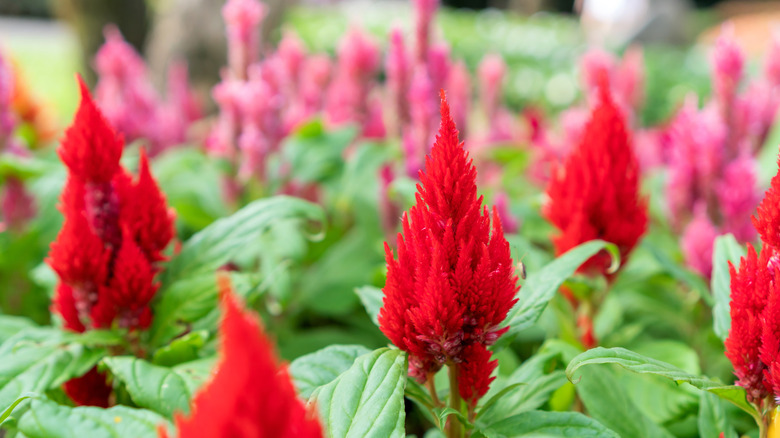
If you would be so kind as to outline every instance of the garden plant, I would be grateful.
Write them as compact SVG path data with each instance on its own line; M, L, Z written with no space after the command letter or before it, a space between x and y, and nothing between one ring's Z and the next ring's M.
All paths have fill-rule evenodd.
M639 45L612 52L592 48L577 56L576 88L565 106L507 98L512 67L500 50L480 49L478 59L466 59L440 35L438 0L412 0L406 18L381 38L355 24L343 29L334 52L316 50L288 27L276 43L259 38L267 7L257 0L227 0L222 10L229 50L220 78L205 102L189 84L186 63L171 62L163 91L156 89L145 61L111 24L93 62L98 81L92 88L75 72L69 86L79 93L77 108L62 128L10 52L0 51L0 438L119 437L626 437L780 437L780 186L776 118L780 102L780 36L754 64L738 44L733 27L725 23L707 57L695 58L711 76L711 91L682 95L662 116L646 86L658 73Z

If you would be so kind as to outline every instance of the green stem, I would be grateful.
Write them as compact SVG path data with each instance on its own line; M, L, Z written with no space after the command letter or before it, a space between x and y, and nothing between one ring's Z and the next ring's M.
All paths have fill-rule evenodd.
M438 397L437 391L435 385L435 373L430 373L427 379L426 386L430 393L435 407L441 407L444 405Z
M458 388L458 380L457 365L450 363L448 366L448 370L450 390L450 407L456 411L461 413L461 400ZM447 438L459 438L463 437L461 425L457 417L449 414L447 422Z

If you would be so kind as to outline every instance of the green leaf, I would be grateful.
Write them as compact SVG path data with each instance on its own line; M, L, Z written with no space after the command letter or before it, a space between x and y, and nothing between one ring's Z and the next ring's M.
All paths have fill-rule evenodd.
M161 346L188 328L192 324L218 311L218 293L215 273L210 273L177 281L160 293L158 301L154 305L154 311L155 317L149 331L150 335L150 345L155 346ZM250 274L230 273L231 281L234 291L239 295L244 297L259 286L261 280Z
M378 319L378 315L383 304L383 297L384 295L382 289L372 286L364 286L355 289L355 293L358 295L366 311L374 324L379 326Z
M718 437L722 431L724 434L724 438L737 438L737 434L734 428L730 425L726 415L726 410L722 399L711 393L702 391L700 394L700 401L698 421L699 433L701 438Z
M589 415L623 437L664 438L672 438L671 434L648 417L638 408L624 388L616 383L618 377L612 370L601 367L595 367L589 370L587 377L582 379L576 386L578 395Z
M344 165L343 151L354 139L358 133L356 127L352 126L336 130L324 130L320 122L312 122L302 130L287 139L282 151L291 168L290 174L294 175L297 180L304 182L324 182L335 176L339 175ZM319 128L315 125L319 123Z
M326 435L332 438L353 437L404 437L405 412L404 407L404 389L407 371L406 355L398 349L383 348L359 357L351 367L332 382L317 389L310 397L320 409L321 417L326 428Z
M726 386L719 382L711 380L706 377L690 374L670 364L647 357L623 348L608 348L599 347L587 351L575 357L568 366L566 372L568 378L574 382L574 373L583 366L591 364L616 364L633 372L644 374L649 374L661 376L679 383L686 382L699 389L711 392L732 403L754 416L758 415L754 407L746 401L744 388L733 386Z
M157 350L152 357L152 362L156 365L169 367L186 362L192 361L198 359L198 353L209 338L209 333L203 330L199 330L187 334L174 340L168 345Z
M505 419L492 425L482 432L487 438L532 437L580 437L619 438L620 436L616 433L597 421L580 413L572 412L561 412L529 411Z
M12 412L19 404L25 400L35 396L35 393L30 393L23 395L18 398L4 411L0 415L0 425L10 416Z
M479 424L489 425L503 419L520 413L538 408L548 401L551 394L566 382L566 375L561 371L546 372L551 361L556 360L561 355L556 352L537 353L526 361L509 376L504 379L499 377L491 387L491 391L486 395L489 399L478 413ZM500 387L512 388L506 393L501 394Z
M731 323L730 316L730 275L728 262L734 263L735 268L739 266L740 258L746 256L746 251L744 247L737 242L733 235L727 234L715 239L713 254L713 266L711 284L715 302L713 309L713 320L714 330L717 336L724 342L727 337L730 330Z
M104 349L91 349L81 344L64 342L67 336L59 330L51 328L31 328L18 333L0 346L0 402L0 406L8 406L23 394L28 392L41 393L59 386L71 378L83 375L107 353Z
M134 403L140 407L154 411L169 418L176 412L188 413L191 399L196 390L208 380L214 364L214 358L205 359L181 364L171 368L158 366L134 357L107 357L102 362L108 367L115 378L124 383L127 390Z
M339 375L350 368L357 358L371 352L368 348L360 345L333 345L313 353L299 357L290 363L289 370L296 387L303 398L309 398L316 389L335 380Z
M120 406L105 409L94 407L78 407L74 408L57 404L51 401L43 399L34 399L31 404L30 408L20 419L18 425L19 430L28 438L113 438L122 437L145 438L158 438L158 427L162 425L170 428L170 424L166 419L151 411Z
M568 251L538 271L530 273L518 296L519 300L506 316L505 323L510 327L508 332L498 340L498 344L506 345L521 331L535 323L557 291L563 282L575 273L578 268L591 257L601 251L606 250L611 254L613 263L609 270L613 272L619 267L620 260L619 251L615 245L601 240L594 240L582 244Z
M255 201L247 205L232 215L218 220L194 235L182 245L181 251L168 263L161 277L162 291L176 281L202 274L211 274L218 268L246 250L247 245L251 245L259 239L262 234L278 221L294 219L307 221L323 228L325 223L325 214L319 206L297 198L285 196L276 196Z
M37 326L34 322L27 318L19 316L5 315L0 315L0 345L9 338L24 329Z

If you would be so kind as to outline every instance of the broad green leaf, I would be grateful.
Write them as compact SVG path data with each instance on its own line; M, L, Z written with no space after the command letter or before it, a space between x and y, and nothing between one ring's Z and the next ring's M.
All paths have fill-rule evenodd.
M318 406L326 429L325 434L331 438L354 437L404 437L405 412L404 407L404 389L407 371L406 355L399 350L383 348L359 357L351 367L332 382L315 390L311 398Z
M155 346L162 346L168 341L181 333L193 323L208 316L212 313L218 312L218 293L215 272L177 281L160 293L159 299L154 305L154 311L155 317L150 328L150 345ZM253 290L257 289L260 283L260 279L248 274L230 273L232 287L238 295L245 296ZM215 325L212 329L216 329Z
M0 346L0 403L0 407L8 406L23 394L28 392L41 393L59 386L71 378L83 375L107 353L104 349L92 349L80 344L64 342L67 336L59 330L51 328L33 328L21 331Z
M19 316L5 315L0 315L0 345L13 335L24 329L37 326L34 322L27 318Z
M78 407L74 408L57 404L51 401L43 399L34 399L31 404L30 408L20 419L18 423L19 430L28 438L116 438L121 437L144 438L158 438L158 427L162 425L170 428L170 423L163 417L151 411L120 406L105 409L94 407Z
M566 375L561 371L548 372L548 364L560 356L557 352L538 353L527 360L507 378L498 378L491 386L491 390L486 396L488 400L478 414L478 423L484 425L488 425L517 414L539 408L547 401L553 392L566 383ZM498 397L502 387L514 387L495 401L493 397Z
M355 289L355 293L357 294L370 318L379 327L378 319L378 315L383 304L383 297L384 295L382 289L372 286L365 286Z
M169 367L198 359L198 353L205 344L209 338L209 333L203 330L199 330L187 334L174 340L168 345L157 350L153 355L152 362L157 365Z
M671 438L672 436L669 432L646 416L634 403L624 387L616 383L617 377L612 370L602 367L592 367L588 372L575 386L580 399L589 415L623 437L664 438Z
M187 279L200 274L209 274L246 250L247 246L255 244L262 234L277 221L294 219L316 224L319 227L324 227L325 217L323 210L317 205L297 198L285 196L276 196L255 201L247 205L232 215L218 220L194 235L182 245L181 251L171 259L161 277L163 291L177 280Z
M606 249L612 257L613 265L609 268L613 271L616 270L620 262L619 251L615 245L601 240L594 240L582 244L568 251L539 270L530 274L521 289L518 296L519 300L508 314L504 323L510 327L508 332L498 340L501 345L506 345L521 331L535 323L557 291L563 282L575 273L578 268L591 257L601 251Z
M142 408L149 409L169 418L176 412L188 413L191 399L197 389L206 382L211 374L214 363L214 358L205 359L181 364L171 368L157 366L138 358L132 357L107 357L102 362L109 368L114 377L124 383L127 391L135 404Z
M704 391L700 392L700 401L698 421L700 438L719 437L721 433L724 433L724 438L737 438L737 434L733 427L730 425L726 415L726 411L723 400L711 393Z
M529 411L505 419L494 424L482 431L483 435L488 438L541 437L576 437L621 438L618 434L597 421L578 412L563 412Z
M371 352L368 348L360 345L333 345L313 353L299 357L290 363L289 370L296 387L303 398L309 398L316 389L335 380L339 375L351 367L357 358Z
M744 388L733 386L726 386L719 382L711 380L703 376L692 375L670 364L650 358L622 348L608 348L600 347L586 351L574 358L567 367L566 373L569 379L573 381L575 372L583 366L591 364L616 364L635 373L657 375L680 383L684 382L702 390L709 391L731 402L753 416L757 415L755 408L746 401Z
M714 244L713 257L713 266L711 284L715 303L713 309L713 320L714 330L717 336L724 342L727 337L730 330L731 323L730 316L730 275L728 262L734 263L735 268L739 266L740 258L746 256L746 251L744 247L737 242L733 235L727 234L722 236L717 237Z
M304 182L324 182L335 176L339 175L344 165L343 150L353 141L357 134L357 129L353 126L335 130L324 130L321 121L313 121L286 140L285 144L282 150L286 160L290 164L291 172L297 180Z

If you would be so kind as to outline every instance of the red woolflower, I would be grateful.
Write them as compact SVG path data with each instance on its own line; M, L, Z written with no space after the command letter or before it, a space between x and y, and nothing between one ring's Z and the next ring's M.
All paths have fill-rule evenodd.
M145 152L141 150L137 181L119 164L124 144L95 105L85 85L80 79L81 101L73 122L66 132L58 152L69 173L61 198L60 209L64 216L64 224L51 248L47 262L58 275L59 281L53 299L52 310L62 316L64 328L78 332L96 328L118 327L133 330L146 329L152 322L152 313L149 305L158 288L153 278L159 269L157 262L163 260L162 252L174 236L172 211L168 209L163 195L151 175ZM78 404L108 406L111 387L106 384L105 375L94 368L84 375L66 382L62 389Z
M758 232L762 241L776 248L780 248L780 174L776 174L771 181L770 188L766 191L765 196L757 208L757 214L751 218L755 228Z
M425 171L420 172L421 183L417 185L416 204L402 218L403 228L397 239L397 260L386 242L385 247L388 269L382 308L378 317L381 330L399 348L409 353L409 374L423 382L445 364L471 363L475 345L490 345L508 329L498 327L516 301L515 296L519 289L508 245L504 237L497 211L493 209L492 220L487 208L482 206L482 197L477 198L476 170L458 138L458 132L450 114L445 97L442 91L441 125L430 156L426 158ZM490 379L486 377L472 380L481 382L476 392L484 394Z
M768 368L761 357L775 356L772 354L761 354L764 329L764 313L773 283L774 269L769 268L770 261L773 257L774 250L769 246L765 246L759 257L752 245L748 245L748 255L740 260L739 271L730 262L731 288L731 302L730 307L731 329L725 343L726 355L731 361L738 379L737 384L746 388L748 400L752 402L763 400L771 390L764 385L764 371ZM771 337L772 333L767 333L767 338Z
M231 290L229 277L219 275L218 279L223 310L223 318L220 326L221 358L213 378L195 396L192 402L192 412L188 418L177 414L175 422L179 438L209 437L214 438L296 438L323 437L321 426L313 410L308 410L297 396L286 367L279 364L271 343L263 333L255 315L243 309ZM168 437L161 426L160 437Z
M153 276L160 268L155 264L163 259L162 252L174 236L172 211L167 208L165 198L151 175L145 152L141 150L137 181L119 164L124 144L96 107L83 81L79 81L82 99L73 123L66 132L58 153L68 169L68 176L59 206L66 220L56 240L51 246L48 262L60 279L53 301L53 310L62 316L66 328L79 332L92 328L109 328L115 325L132 330L148 328L152 317L149 305L157 289Z
M621 258L624 262L647 228L647 202L639 196L640 170L631 145L624 117L613 101L605 84L600 86L600 102L596 105L586 126L580 143L566 159L562 168L554 169L547 193L549 199L543 210L544 215L561 233L552 240L559 255L580 244L593 239L601 239L616 244L620 251ZM581 272L600 272L605 274L612 260L604 250L593 257L580 268Z

